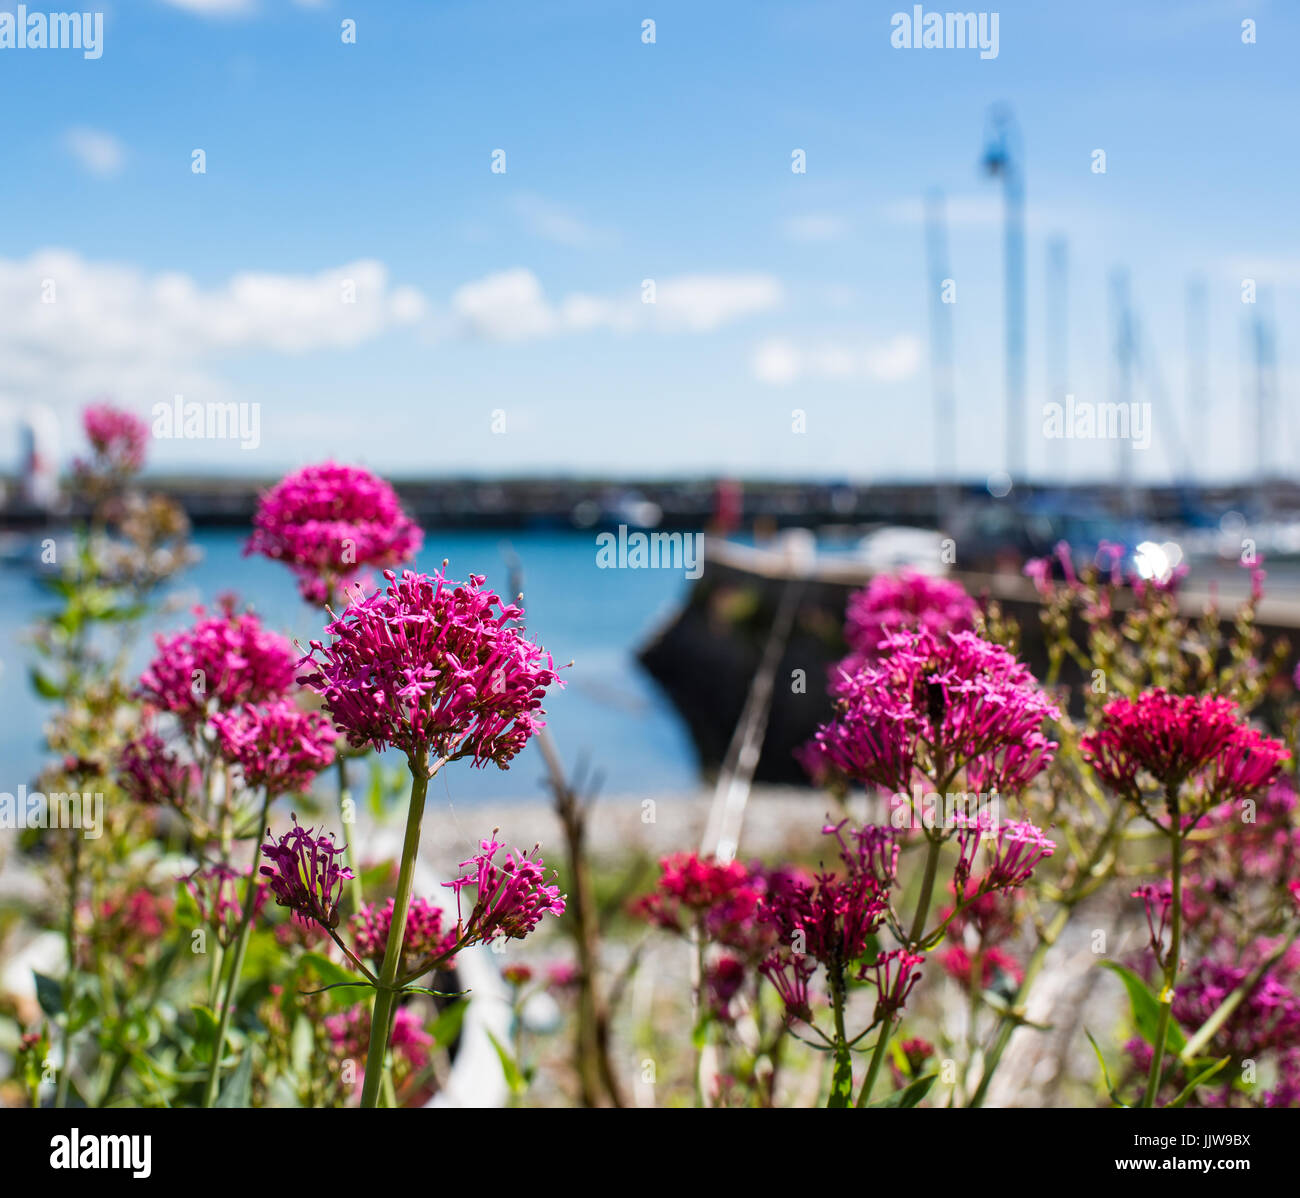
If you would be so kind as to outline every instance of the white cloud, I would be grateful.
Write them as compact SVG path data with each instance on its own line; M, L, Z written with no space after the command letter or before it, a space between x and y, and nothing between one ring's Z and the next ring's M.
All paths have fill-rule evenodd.
M763 342L755 352L752 363L754 377L765 384L777 386L787 385L803 379L833 382L871 381L878 382L897 382L913 377L920 365L923 353L920 340L909 334L898 334L885 341L864 345L825 341L800 346L786 338L774 338Z
M572 293L552 303L534 272L521 267L488 276L462 286L452 295L451 306L465 333L493 340L514 341L599 329L629 332L644 329L672 332L708 333L741 318L778 307L782 300L782 285L774 278L765 274L685 275L655 281L655 303L642 303L639 287L625 296L606 296Z
M848 230L848 222L836 214L821 212L813 212L790 218L783 224L783 231L789 239L800 242L823 242L836 240L844 236Z
M64 143L67 150L88 173L103 178L112 177L121 171L125 158L125 152L120 142L110 134L84 127L77 127L66 131Z
M211 394L222 386L206 372L213 361L241 353L263 351L287 354L356 346L395 327L414 325L427 317L428 303L414 288L392 286L382 263L365 259L309 276L244 271L218 286L205 287L182 273L148 274L132 266L90 262L70 251L46 250L20 261L0 259L0 379L14 398L75 405L100 392L151 403L178 393Z

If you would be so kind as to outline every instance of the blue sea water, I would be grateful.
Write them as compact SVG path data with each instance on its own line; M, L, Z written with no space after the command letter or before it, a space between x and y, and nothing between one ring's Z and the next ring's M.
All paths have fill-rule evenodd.
M534 530L495 532L431 530L417 565L431 571L446 557L452 578L479 572L503 595L509 595L508 553L512 551L522 565L528 634L551 652L557 664L574 663L561 673L567 684L547 697L547 721L563 757L570 765L583 754L604 774L603 796L659 796L692 792L698 780L698 761L686 730L670 703L634 660L637 646L669 615L689 584L680 572L656 569L599 569L593 533ZM278 564L241 555L245 532L224 530L199 530L194 539L203 559L177 579L167 597L186 601L181 609L151 623L150 632L184 626L192 603L212 604L220 593L234 591L274 629L303 642L321 637L322 616L301 601L289 572ZM53 708L33 693L27 677L35 655L24 634L50 599L29 567L10 565L0 569L0 686L4 716L0 723L0 792L30 783L46 756L41 728ZM507 772L490 765L479 771L462 762L450 767L435 784L452 800L545 798L543 762L535 746L527 748ZM152 634L136 650L134 669L142 668L152 647Z

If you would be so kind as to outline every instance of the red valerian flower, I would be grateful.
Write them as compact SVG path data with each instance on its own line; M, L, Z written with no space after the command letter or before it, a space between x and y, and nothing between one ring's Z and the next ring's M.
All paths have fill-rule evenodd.
M878 574L864 589L854 592L848 600L844 632L856 665L865 664L876 657L883 640L895 633L923 629L939 636L952 632L973 630L977 606L960 584L905 568L897 574ZM845 673L855 672L846 666Z
M200 772L194 763L183 761L152 728L146 715L144 730L123 748L119 763L118 782L130 797L144 804L166 804L183 809L191 795L197 793Z
M444 912L438 904L417 896L410 903L402 947L402 966L398 973L404 977L426 962L448 968L455 957L450 956L459 941L456 927L443 928ZM358 956L381 962L386 952L395 901L390 897L382 907L377 904L369 904L351 917L350 924L354 948Z
M137 416L110 403L102 402L86 406L82 414L83 429L97 460L89 467L78 464L81 469L96 468L123 475L135 473L143 467L149 435L148 425Z
M547 687L559 680L548 653L526 639L518 623L523 609L502 603L495 592L485 589L483 576L472 575L466 584L451 582L441 573L432 576L405 571L400 579L387 570L388 590L353 602L325 630L335 639L327 646L316 640L300 663L314 668L298 680L315 689L352 746L397 747L411 757L427 748L438 758L470 757L477 767L492 761L504 769L542 722L542 700Z
M214 715L212 722L217 733L222 757L239 767L246 785L252 788L264 788L271 797L308 789L318 774L333 762L338 734L325 718L316 712L305 713L287 699L277 699L260 705L246 704L237 710Z
M980 975L979 984L982 989L990 989L1002 974L1011 981L1013 988L1019 985L1023 978L1023 969L1020 964L1009 952L998 946L991 946L979 953ZM940 963L945 972L966 989L970 986L975 963L969 950L963 945L955 943L946 947L938 954Z
M1219 696L1174 695L1158 687L1133 698L1121 697L1106 705L1099 728L1081 739L1082 753L1113 790L1135 800L1140 799L1139 774L1146 773L1168 792L1190 782L1196 790L1199 809L1189 812L1192 823L1211 806L1248 796L1272 785L1289 755L1280 741L1263 735L1245 723L1235 702Z
M366 1004L360 1004L343 1013L326 1016L324 1025L336 1057L365 1064L370 1038L370 1013ZM389 1043L396 1057L407 1066L416 1068L424 1065L435 1042L414 1010L405 1006L399 1006L394 1014ZM363 1075L363 1069L358 1066L358 1076Z
M982 843L992 858L983 874L972 889L975 895L1023 886L1039 863L1053 854L1056 846L1032 823L1021 821L1003 821L995 831L959 812L956 816L959 857L954 873L953 888L959 899L964 901L978 847Z
M878 660L852 675L842 675L838 685L839 709L834 720L821 728L806 749L805 762L815 773L824 770L901 794L938 771L964 770L967 790L978 792L1013 792L1019 790L1050 763L1056 746L1042 734L1043 721L1060 714L1027 669L1007 650L966 631L939 637L923 631L889 636L881 645Z
M481 842L481 852L460 864L471 873L444 884L455 891L463 934L479 941L490 942L499 935L508 938L522 938L531 933L546 914L562 915L565 909L565 897L560 894L557 886L547 883L544 865L540 857L531 858L525 853L506 853L504 863L496 864L492 859L503 846L493 839ZM475 903L466 921L461 906L462 892L468 885L476 888Z
M729 1022L735 1017L731 1004L741 989L746 977L745 962L734 956L724 953L707 966L705 981L712 1011L720 1021Z
M272 864L262 866L260 872L265 876L278 905L289 908L302 922L314 921L329 929L337 928L340 917L338 908L345 882L354 878L353 870L335 861L347 851L343 846L335 846L329 833L314 834L314 829L303 829L294 817L294 827L282 837L262 845L261 852Z
M211 616L201 607L195 608L195 625L170 636L157 635L155 657L138 682L142 695L159 709L174 714L190 730L214 710L228 710L244 703L258 703L283 696L293 683L295 666L293 649L285 639L265 629L254 613L235 614L233 600L226 601L220 614Z
M863 967L859 972L859 980L871 980L877 989L877 999L872 1023L878 1023L892 1016L902 1009L911 990L920 979L918 969L924 962L924 956L903 949L899 949L881 954L874 963Z
M323 603L335 600L362 569L395 567L412 558L419 550L424 536L418 526L406 515L391 484L362 468L328 462L303 468L286 476L263 496L253 522L255 529L245 548L244 555L257 554L289 565L299 580L300 591L308 602Z
M195 902L202 922L213 928L220 943L227 946L233 943L242 922L242 901L248 877L248 869L241 872L217 861L198 868L182 880ZM254 918L261 912L267 896L267 885L259 880L254 887Z

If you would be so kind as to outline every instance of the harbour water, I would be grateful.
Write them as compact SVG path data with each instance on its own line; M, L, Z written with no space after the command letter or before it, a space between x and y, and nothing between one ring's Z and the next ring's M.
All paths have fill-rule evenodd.
M561 672L566 684L547 699L548 723L567 762L585 754L604 777L601 795L631 797L680 795L694 791L699 780L696 756L686 728L668 700L635 662L635 649L658 622L667 618L689 584L680 569L599 569L594 535L590 532L542 531L429 531L417 567L432 571L446 557L452 578L483 573L491 586L508 596L510 552L517 556L523 571L528 633L551 651L557 664L574 663ZM268 626L302 642L321 635L323 615L301 602L289 571L273 562L241 556L246 533L233 529L202 529L194 537L203 559L177 579L166 599L181 606L154 622L133 657L135 670L146 664L154 632L184 626L193 603L212 604L222 592L233 592L254 607ZM51 599L28 566L11 564L0 569L0 689L5 717L0 724L0 791L31 783L45 756L41 729L51 706L36 697L27 679L35 656L25 633ZM506 772L491 765L480 771L461 763L435 783L451 801L546 798L541 754L531 745Z

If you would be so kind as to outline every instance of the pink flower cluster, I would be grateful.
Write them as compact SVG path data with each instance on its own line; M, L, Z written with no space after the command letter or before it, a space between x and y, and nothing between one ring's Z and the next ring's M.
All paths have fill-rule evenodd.
M280 698L261 704L247 703L234 711L217 713L212 719L223 758L240 767L245 784L253 788L264 788L271 797L307 789L318 774L334 761L337 732L320 713L304 713L289 700Z
M227 945L232 944L242 920L242 901L249 871L238 871L217 861L197 869L182 880L196 903L201 921L214 929L220 943ZM261 912L267 897L267 885L259 881L255 885L253 911L254 919Z
M82 421L85 434L96 456L96 466L117 474L131 474L140 470L144 464L149 432L146 423L131 413L106 402L90 404L83 410Z
M759 968L778 991L789 1017L811 1023L809 984L820 963L832 978L841 977L850 966L858 965L858 977L885 983L885 990L877 993L881 1011L895 998L905 999L914 962L887 955L864 961L889 910L889 892L896 858L886 838L892 839L892 831L878 828L881 838L853 835L853 845L844 839L841 825L828 826L824 831L836 837L847 872L841 877L825 871L810 881L789 873L773 875L764 898L759 918L773 930L776 943Z
M546 688L558 680L549 655L527 639L516 624L523 610L502 603L494 591L484 589L484 577L471 575L467 584L449 582L441 573L431 576L405 571L400 579L387 570L388 590L351 604L326 630L334 639L328 646L313 640L310 653L299 662L316 668L299 679L320 693L334 720L354 747L395 745L411 757L427 746L437 757L471 757L480 768L491 760L504 769L541 724L542 701Z
M841 678L839 712L831 723L822 727L804 751L804 762L815 775L827 771L896 793L908 793L914 781L964 771L967 791L1014 793L1050 764L1056 745L1041 732L1044 720L1060 715L1029 672L1009 651L966 631L939 636L923 631L896 634L883 640L877 661Z
M335 846L329 833L314 834L314 830L301 827L294 816L294 828L277 840L273 839L261 846L261 854L270 860L271 864L262 866L260 872L268 878L268 884L279 905L289 908L297 918L304 922L314 921L329 929L337 928L340 918L338 907L345 881L353 878L353 872L336 860L346 852L342 846Z
M210 615L201 607L195 609L195 625L170 636L156 636L156 654L139 681L140 692L153 705L176 716L191 729L213 710L227 710L244 703L258 703L283 696L294 681L295 655L288 641L264 628L254 613L236 614L229 600L219 614Z
M876 656L882 641L894 633L922 629L940 637L950 632L973 631L976 605L960 584L905 568L896 575L880 574L873 578L867 587L852 594L848 602L844 633L858 665L865 664Z
M289 565L299 580L300 590L307 602L320 603L335 601L348 581L362 569L394 567L412 558L422 545L423 533L404 511L391 485L363 468L327 462L306 467L286 476L263 496L254 520L254 531L245 548L245 555L258 554Z
M1157 687L1134 698L1117 697L1104 708L1100 727L1080 740L1083 754L1112 789L1128 797L1139 797L1138 775L1146 772L1164 789L1178 789L1190 780L1198 790L1203 807L1245 797L1271 786L1289 755L1280 741L1263 735L1245 723L1235 702L1219 696L1175 695Z
M357 1062L357 1077L362 1075L370 1040L370 1011L366 1004L359 1004L346 1012L325 1017L324 1025L331 1042L332 1050L337 1058ZM419 1017L410 1007L400 1006L395 1010L389 1044L395 1056L409 1067L419 1068L427 1061L435 1040L425 1029Z
M144 804L166 804L182 808L199 787L199 772L196 765L181 760L152 729L146 721L145 729L124 747L119 760L118 782L130 797Z
M519 939L531 933L546 914L563 915L566 900L556 885L547 883L543 860L524 853L507 853L501 865L492 860L503 846L493 839L481 842L481 852L461 863L461 868L471 870L467 874L444 884L455 892L463 935L482 942L489 942L499 937ZM462 892L471 885L476 889L475 902L467 921L463 915Z
M443 927L444 914L441 907L421 897L414 897L410 903L402 948L402 967L398 973L404 977L426 962L429 968L451 966L450 955L458 945L458 929ZM354 950L359 957L381 963L386 952L394 908L394 900L390 897L384 906L369 904L360 912L352 916L350 922Z
M956 817L958 826L956 836L959 852L953 883L959 902L967 902L966 891L971 878L978 848L982 843L993 857L972 889L972 895L984 895L994 891L1014 889L1027 882L1036 866L1053 854L1056 846L1034 825L1028 822L1004 821L994 830L959 812Z

